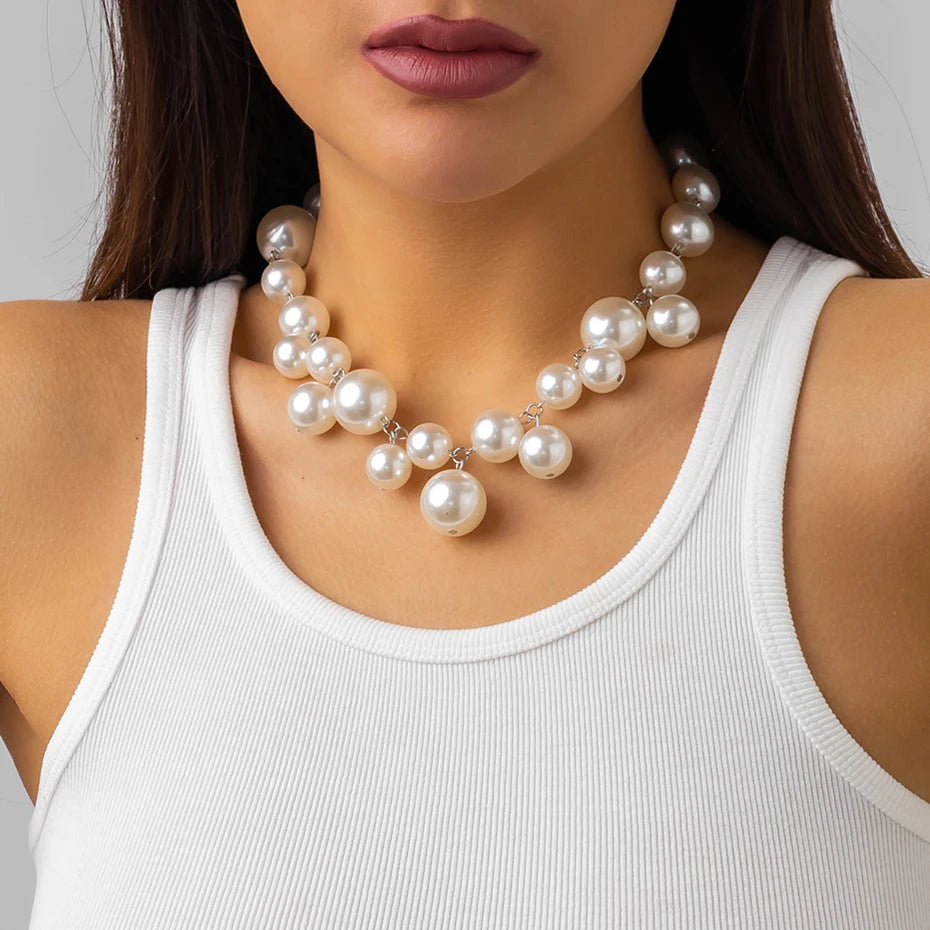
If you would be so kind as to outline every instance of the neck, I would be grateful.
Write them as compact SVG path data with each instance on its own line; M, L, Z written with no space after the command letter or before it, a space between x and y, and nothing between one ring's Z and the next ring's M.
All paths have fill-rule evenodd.
M331 332L350 346L353 368L372 367L386 374L399 394L398 419L411 425L456 409L465 422L488 406L519 410L535 398L535 374L551 361L568 361L580 344L579 324L585 308L600 297L614 295L631 298L641 289L638 266L649 251L667 248L659 232L660 215L674 199L668 172L642 121L638 95L633 95L600 129L557 162L503 192L464 204L413 198L357 171L348 158L317 140L323 200L307 274L307 292L323 300L333 316ZM701 301L727 263L718 239L706 255L686 261L689 279L682 291L704 312ZM252 356L268 361L276 333L276 315L258 288L263 336L251 342L265 354Z

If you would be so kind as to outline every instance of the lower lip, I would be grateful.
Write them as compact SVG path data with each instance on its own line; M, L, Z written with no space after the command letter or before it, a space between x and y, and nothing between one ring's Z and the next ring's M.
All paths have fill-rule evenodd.
M517 53L500 49L489 49L466 52L445 52L410 46L387 47L362 49L362 53L377 71L400 86L415 93L442 98L469 98L480 97L495 93L519 80L539 58L538 54Z

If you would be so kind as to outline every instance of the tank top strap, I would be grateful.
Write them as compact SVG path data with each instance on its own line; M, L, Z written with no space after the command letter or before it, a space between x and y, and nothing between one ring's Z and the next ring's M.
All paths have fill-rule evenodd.
M930 841L930 804L906 788L872 758L839 721L813 678L801 649L787 595L784 555L783 517L788 455L801 387L817 322L829 295L838 283L850 276L868 276L868 272L858 263L805 244L808 254L800 268L801 276L772 316L754 393L752 427L747 440L745 497L742 522L744 569L758 639L767 665L781 697L809 739L834 769L888 817Z

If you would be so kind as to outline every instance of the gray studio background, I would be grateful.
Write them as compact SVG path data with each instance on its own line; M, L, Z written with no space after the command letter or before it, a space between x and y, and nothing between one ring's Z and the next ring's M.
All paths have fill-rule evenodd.
M48 0L26 4L3 0L0 28L0 301L21 298L73 299L85 266L98 215L96 198L104 169L106 90L97 88L98 74L105 82L108 62L101 48L96 0ZM925 0L835 0L841 43L878 181L890 213L911 256L924 269L930 268L930 71L925 44L930 33L930 4ZM34 885L34 872L26 844L26 826L32 807L6 750L0 742L0 926L5 930L26 930Z

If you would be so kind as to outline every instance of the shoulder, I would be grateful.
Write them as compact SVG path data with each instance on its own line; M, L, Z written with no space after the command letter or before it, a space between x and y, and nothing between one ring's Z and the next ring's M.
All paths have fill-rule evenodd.
M847 729L898 779L930 801L930 629L930 413L930 279L877 279L857 277L842 280L825 302L816 325L801 386L788 459L785 492L785 572L795 624L809 665L825 696Z
M146 340L151 300L77 302L73 301L25 300L0 303L0 434L3 438L3 453L0 457L0 681L4 681L5 665L21 631L56 586L36 584L38 579L52 577L67 586L69 566L111 476L113 456L140 442L144 410Z

